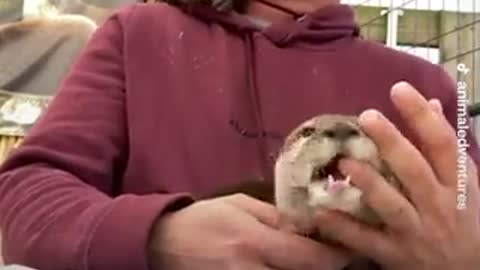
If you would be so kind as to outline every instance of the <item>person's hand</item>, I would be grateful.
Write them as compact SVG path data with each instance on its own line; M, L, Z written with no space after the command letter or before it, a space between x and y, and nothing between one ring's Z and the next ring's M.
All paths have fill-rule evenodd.
M375 210L386 223L385 230L378 230L365 226L345 215L327 211L318 214L319 229L332 235L345 246L376 261L388 270L475 270L480 268L479 178L476 167L463 149L457 147L456 131L450 126L442 112L440 103L435 100L428 102L410 85L401 82L392 89L392 99L399 112L418 140L419 150L412 145L396 128L393 124L378 112L368 111L359 116L361 125L378 145L381 153L406 189L408 200L387 184L381 176L365 164L347 160L340 162L341 170L351 175L353 181L364 193L363 200Z
M307 238L275 229L280 217L274 206L244 195L234 195L210 200L197 202L183 209L160 218L153 231L149 247L149 259L154 270L188 270L197 269L220 270L313 270L340 270L347 264L348 258L343 252L323 245Z

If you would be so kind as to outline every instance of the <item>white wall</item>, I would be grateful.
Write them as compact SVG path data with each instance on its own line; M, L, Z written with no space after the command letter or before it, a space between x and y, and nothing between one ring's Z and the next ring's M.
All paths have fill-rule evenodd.
M441 63L440 62L440 50L437 48L427 48L421 47L401 46L397 46L397 49L406 52L410 53L423 58L435 64Z

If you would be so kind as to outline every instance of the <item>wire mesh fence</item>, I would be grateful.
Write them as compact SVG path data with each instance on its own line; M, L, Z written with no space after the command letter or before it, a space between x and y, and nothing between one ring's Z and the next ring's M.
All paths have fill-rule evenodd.
M403 51L417 55L437 64L443 65L457 83L459 98L459 103L464 102L471 104L480 102L480 0L343 0L342 2L353 6L357 15L357 19L360 23L363 36L368 39L374 40ZM480 117L475 117L472 126L478 139L480 139Z

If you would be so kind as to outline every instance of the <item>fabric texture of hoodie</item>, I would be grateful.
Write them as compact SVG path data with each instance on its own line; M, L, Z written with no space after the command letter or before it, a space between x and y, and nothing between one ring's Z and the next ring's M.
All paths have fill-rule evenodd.
M195 10L196 17L188 15L178 9L162 4L134 4L119 10L95 33L60 88L47 113L31 132L21 147L3 164L0 176L0 217L6 262L26 265L41 269L58 270L72 269L109 270L114 269L147 270L146 247L150 229L155 220L165 212L182 207L222 186L253 178L271 180L273 161L285 135L303 120L322 113L358 114L369 107L379 109L396 124L408 138L414 140L388 97L393 84L401 80L408 81L428 98L439 98L452 125L456 125L457 99L455 83L442 68L419 58L361 39L352 8L344 5L331 5L295 20L270 25L242 16L228 16L208 10ZM479 164L478 145L469 133L470 153Z

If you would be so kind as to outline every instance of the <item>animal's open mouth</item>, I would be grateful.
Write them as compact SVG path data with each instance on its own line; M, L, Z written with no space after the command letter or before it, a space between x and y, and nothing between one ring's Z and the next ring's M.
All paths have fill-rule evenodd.
M312 181L326 181L325 190L330 191L337 191L342 190L348 187L352 186L349 175L344 175L338 168L340 158L341 159L345 157L339 154L334 157L325 165L316 167L312 173Z

